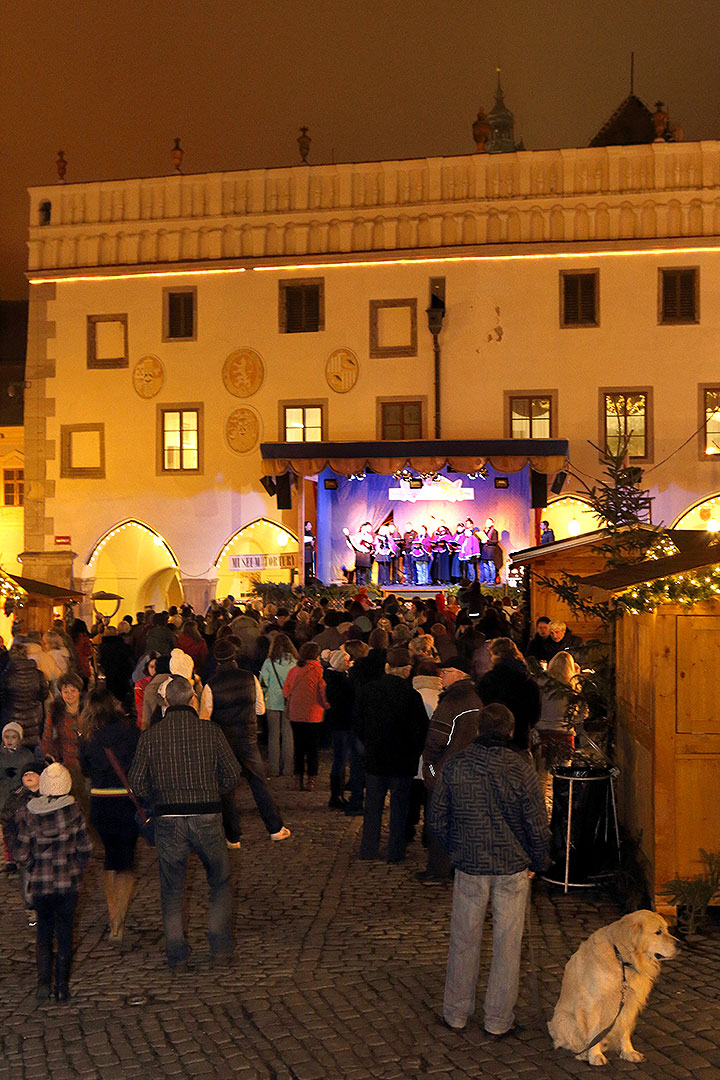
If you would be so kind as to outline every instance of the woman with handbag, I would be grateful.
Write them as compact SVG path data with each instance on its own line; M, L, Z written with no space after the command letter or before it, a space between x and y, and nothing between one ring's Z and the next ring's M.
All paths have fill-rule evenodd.
M286 634L278 633L273 636L268 655L262 666L260 673L260 680L266 695L269 767L271 776L278 776L284 773L289 775L293 765L293 735L283 693L283 685L291 669L296 665L298 655L294 645Z
M139 736L137 725L127 717L116 698L106 688L91 691L82 714L82 736L79 759L83 773L90 778L90 819L105 848L104 882L109 918L109 943L119 946L123 941L127 911L135 884L135 851L138 835L134 805L126 787L122 786L107 753L108 748L113 753L126 773L133 759Z
M310 641L302 645L299 652L297 665L291 669L286 678L283 689L294 740L294 762L295 788L303 791L303 774L307 766L307 782L304 790L315 791L318 768L319 742L324 712L328 705L322 668L318 660L319 648L316 642Z

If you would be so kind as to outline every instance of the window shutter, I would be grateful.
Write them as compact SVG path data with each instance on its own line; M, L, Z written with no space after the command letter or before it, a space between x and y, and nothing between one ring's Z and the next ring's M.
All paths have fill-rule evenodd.
M175 292L168 295L168 337L173 338L190 338L194 336L194 294L190 292Z
M662 276L663 298L663 318L666 320L675 320L678 316L678 312L676 282L676 277L674 273L665 271Z
M285 297L286 305L286 333L292 333L301 332L305 329L304 322L304 317L303 288L298 286L286 287L286 293Z
M304 300L304 329L308 332L317 332L319 327L319 290L317 286L313 285L303 286Z
M678 299L678 318L682 320L693 321L695 318L695 272L692 270L678 272L678 287L677 291Z
M583 323L596 323L596 308L595 291L596 279L594 275L586 274L579 276L580 310L580 316L579 321Z
M565 275L563 280L564 288L564 323L567 325L577 324L579 321L580 308L578 287L576 275Z

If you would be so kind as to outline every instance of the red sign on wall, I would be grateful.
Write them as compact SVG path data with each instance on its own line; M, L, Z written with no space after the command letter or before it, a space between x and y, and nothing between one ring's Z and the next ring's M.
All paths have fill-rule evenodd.
M71 546L71 537L68 535L56 535L54 538L54 543L58 546Z

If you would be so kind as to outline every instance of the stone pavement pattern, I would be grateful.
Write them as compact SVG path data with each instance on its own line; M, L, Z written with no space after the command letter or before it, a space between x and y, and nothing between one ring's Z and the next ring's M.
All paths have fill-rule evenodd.
M327 771L314 794L292 792L284 779L272 781L294 836L284 843L271 844L247 795L242 850L229 853L234 866L236 955L228 971L210 968L205 934L206 890L201 866L193 859L188 876L190 931L194 968L171 977L163 959L155 854L141 842L139 887L129 915L128 949L120 954L107 943L99 851L86 874L79 918L71 1003L64 1006L34 1002L34 931L28 930L14 878L1 878L2 944L0 948L1 1076L3 1080L240 1077L249 1080L351 1080L407 1078L547 1077L551 1080L588 1075L589 1067L564 1051L555 1052L538 1017L526 943L518 1018L526 1030L499 1045L484 1038L480 1011L460 1036L439 1025L449 924L450 888L420 886L414 873L424 867L424 851L416 840L403 866L358 861L360 820L327 811ZM636 1029L635 1046L647 1055L642 1065L613 1060L606 1073L644 1078L720 1079L720 932L715 932L665 966ZM567 897L538 883L533 901L532 938L545 1017L551 1016L566 960L586 936L621 913L608 902L586 891ZM478 1002L481 1006L488 956L484 946Z

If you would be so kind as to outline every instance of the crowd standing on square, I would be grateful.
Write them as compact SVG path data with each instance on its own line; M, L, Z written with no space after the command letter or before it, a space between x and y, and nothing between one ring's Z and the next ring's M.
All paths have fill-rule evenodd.
M133 947L125 925L134 890L136 849L140 835L155 834L167 963L173 972L192 962L183 919L184 868L193 851L202 862L210 893L208 940L212 963L233 962L232 898L233 852L243 847L238 788L247 783L271 843L292 841L276 777L286 775L298 792L316 793L322 747L332 749L327 811L363 817L358 857L403 863L407 845L419 836L428 853L418 886L454 881L443 1023L462 1029L474 1009L482 930L487 904L492 903L494 956L485 1002L485 1030L496 1039L514 1031L521 938L530 877L548 863L548 777L553 766L572 756L579 668L571 652L579 642L565 625L540 616L531 634L524 614L510 599L489 595L475 579L453 596L372 599L361 584L349 599L315 601L297 589L291 607L227 597L199 615L189 606L126 615L115 627L100 615L90 628L81 619L56 623L43 635L16 632L9 649L0 648L0 811L6 872L16 875L28 922L36 928L37 998L67 1000L70 994L74 918L82 875L94 843L102 848L109 942L120 948ZM381 849L383 811L389 795L387 849Z

